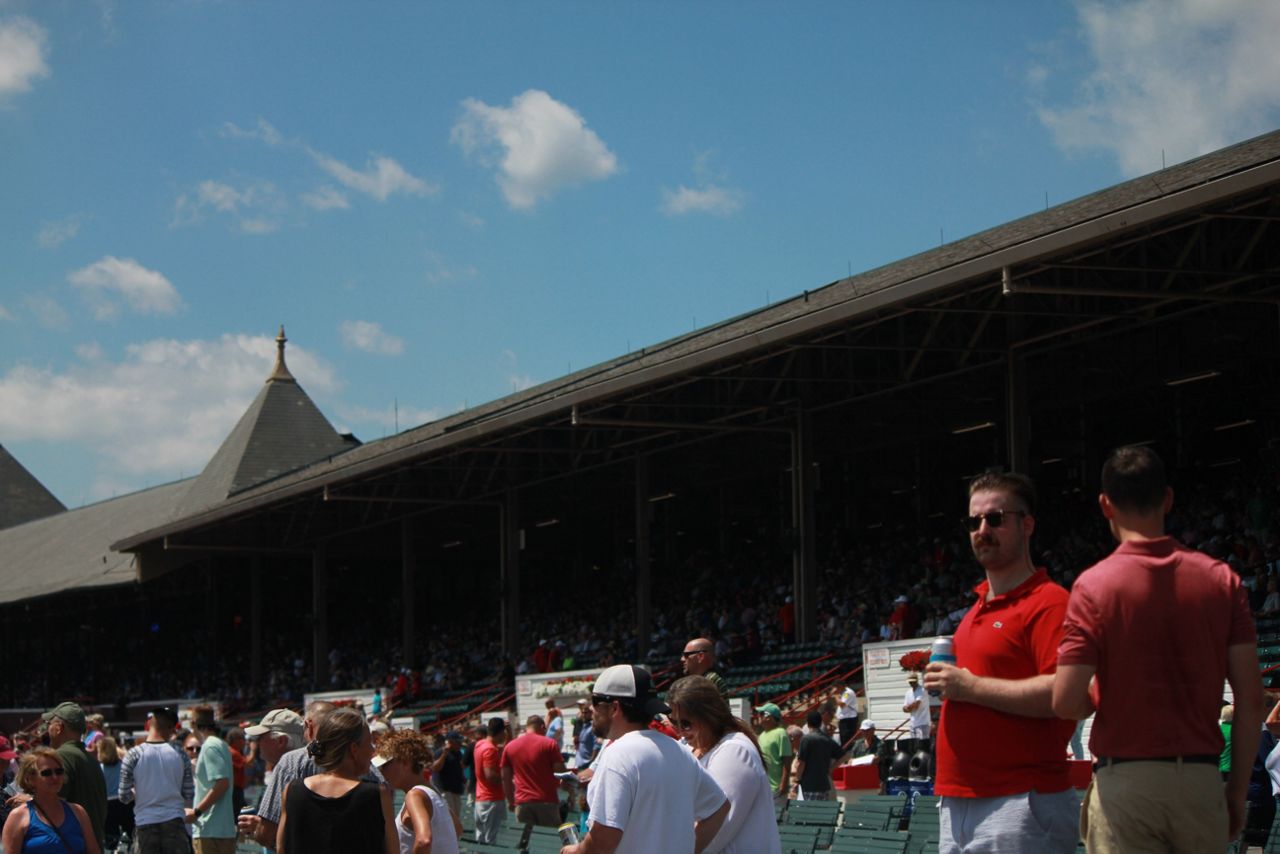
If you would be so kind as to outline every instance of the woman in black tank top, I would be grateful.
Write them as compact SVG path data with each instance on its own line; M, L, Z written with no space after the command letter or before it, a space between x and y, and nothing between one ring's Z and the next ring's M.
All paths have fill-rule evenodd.
M319 724L316 738L307 748L320 770L317 774L289 784L285 791L276 847L278 854L398 854L399 846L393 821L391 794L389 788L360 779L368 772L374 750L369 730L360 712L346 708L333 711Z

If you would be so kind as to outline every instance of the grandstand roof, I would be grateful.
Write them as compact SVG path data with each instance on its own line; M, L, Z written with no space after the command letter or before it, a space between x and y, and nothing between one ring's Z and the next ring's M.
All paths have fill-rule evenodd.
M649 392L720 365L748 360L787 344L811 339L862 317L870 318L976 282L999 287L1003 271L1010 268L1028 269L1051 258L1059 261L1075 250L1122 239L1173 216L1183 216L1261 189L1280 185L1280 135L1277 131L1011 222L921 254L841 280L774 305L623 356L334 457L229 496L226 500L117 541L115 549L138 550L167 536L247 516L258 509L319 493L343 483L387 473L460 448L482 445L500 436L551 424L569 425L573 406L594 407ZM1059 323L1055 329L1069 331L1051 308L1040 313L1044 323ZM1063 334L1050 330L1040 337ZM733 428L732 420L718 425ZM1154 290L1150 298L1165 297Z
M0 602L16 601L72 589L105 586L138 580L138 564L133 555L113 550L111 544L120 538L223 503L238 493L320 459L331 458L352 448L355 441L336 432L287 369L284 358L284 329L280 329L276 364L261 391L201 473L197 476L68 511L0 446L0 488L7 499L0 512L5 514L10 492L18 496L17 510L26 509L29 515L0 530ZM38 506L49 512L30 515Z
M0 445L0 530L65 511L65 506L19 462L4 447Z

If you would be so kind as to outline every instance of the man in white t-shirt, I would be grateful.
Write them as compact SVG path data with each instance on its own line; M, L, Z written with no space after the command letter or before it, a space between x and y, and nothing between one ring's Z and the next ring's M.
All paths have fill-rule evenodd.
M931 722L929 697L919 685L919 675L912 671L908 677L909 686L904 695L904 702L903 711L911 715L910 722L910 737L914 739L926 739L930 737Z
M191 763L167 741L176 727L177 715L171 708L161 707L152 710L148 720L146 741L130 749L121 762L118 796L123 804L133 803L136 828L135 850L141 854L188 854L192 847L185 826L186 806L192 801L194 790Z
M851 684L846 684L837 702L837 707L835 715L837 722L840 747L847 749L851 741L858 732L857 694ZM852 683L852 677L847 681Z
M563 847L560 854L695 854L711 843L731 808L722 790L686 749L670 736L647 728L654 715L670 711L653 693L649 672L632 665L616 665L603 671L592 688L593 730L598 737L611 739L606 750L602 750L587 793L591 822L590 830L581 842Z

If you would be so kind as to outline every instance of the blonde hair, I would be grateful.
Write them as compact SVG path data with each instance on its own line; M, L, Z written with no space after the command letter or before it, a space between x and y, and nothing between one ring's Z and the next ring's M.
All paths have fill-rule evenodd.
M344 707L331 712L324 716L318 725L315 739L307 747L308 753L314 760L319 769L328 771L338 767L345 758L351 746L360 742L368 730L363 714L354 708Z
M64 768L62 760L54 749L41 745L31 749L20 758L18 771L15 776L16 783L28 794L34 793L38 776L37 763L40 758L50 759L55 762L60 768Z
M120 752L118 744L114 738L109 736L106 736L98 740L95 747L98 761L103 765L113 765L118 764L121 760Z

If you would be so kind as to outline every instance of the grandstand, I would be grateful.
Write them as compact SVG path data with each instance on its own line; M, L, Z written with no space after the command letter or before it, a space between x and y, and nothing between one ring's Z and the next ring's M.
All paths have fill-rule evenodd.
M955 525L967 477L992 466L1026 471L1040 483L1047 504L1036 547L1064 580L1107 546L1091 503L1099 460L1116 443L1154 442L1176 470L1181 506L1198 511L1233 487L1275 496L1280 245L1280 131L1053 208L384 439L363 444L335 433L280 362L257 400L201 476L97 505L30 518L0 530L0 614L22 667L6 702L30 709L73 694L114 707L170 681L180 694L231 695L246 710L315 690L380 681L397 668L444 673L421 691L417 709L444 721L501 699L535 637L602 639L578 665L626 656L668 665L671 643L695 625L721 632L747 607L768 618L753 648L745 637L728 673L735 691L763 699L819 691L824 671L855 666L859 638L824 630L824 622L877 624L895 594L950 600L968 571ZM785 594L794 596L794 630L784 634L774 616ZM138 661L172 662L137 675ZM90 677L76 663L95 658Z

